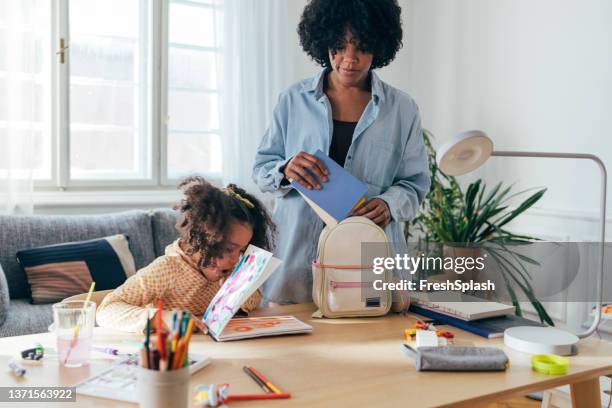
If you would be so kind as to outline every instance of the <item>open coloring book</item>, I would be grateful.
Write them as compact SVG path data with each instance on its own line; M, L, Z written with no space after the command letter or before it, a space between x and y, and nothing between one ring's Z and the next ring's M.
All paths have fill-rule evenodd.
M313 327L292 316L260 316L254 317L234 318L230 320L223 330L220 335L213 337L218 341L228 341L267 336L271 336L291 334L310 333Z
M271 253L250 244L231 274L211 302L204 315L203 319L207 326L212 337L216 340L221 341L263 336L309 332L312 327L290 316L286 317L276 317L265 324L258 318L232 319L241 306L265 281L280 265L281 261L273 257Z

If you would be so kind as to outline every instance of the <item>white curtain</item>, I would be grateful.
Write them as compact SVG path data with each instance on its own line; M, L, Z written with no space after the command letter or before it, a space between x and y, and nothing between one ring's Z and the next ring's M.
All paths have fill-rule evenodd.
M258 189L251 180L251 169L258 144L270 121L279 93L295 80L295 64L293 56L299 46L292 35L296 29L288 15L291 11L289 2L285 0L224 0L220 9L223 14L219 40L223 50L219 76L221 95L221 125L223 152L223 175L224 183L233 182L253 193L258 193Z
M38 42L35 31L47 26L49 21L44 21L46 7L42 5L43 0L2 0L0 7L0 23L3 27L0 49L0 88L4 88L0 95L0 213L9 214L31 213L33 208L32 194L33 190L32 174L35 157L35 133L40 131L40 123L36 123L36 115L40 116L39 101L41 95L37 91L37 81L40 88L43 45Z

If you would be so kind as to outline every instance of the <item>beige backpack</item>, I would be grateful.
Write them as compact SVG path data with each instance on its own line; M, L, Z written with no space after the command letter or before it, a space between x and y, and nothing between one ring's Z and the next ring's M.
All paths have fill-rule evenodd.
M393 300L390 291L375 290L372 283L376 280L391 282L393 272L386 270L380 274L373 273L373 257L390 257L389 243L384 231L370 220L364 217L350 217L332 227L326 226L319 236L317 258L312 264L313 282L312 299L319 309L312 316L330 318L364 316L384 316L390 309ZM362 260L362 243L373 244L367 246L367 251Z

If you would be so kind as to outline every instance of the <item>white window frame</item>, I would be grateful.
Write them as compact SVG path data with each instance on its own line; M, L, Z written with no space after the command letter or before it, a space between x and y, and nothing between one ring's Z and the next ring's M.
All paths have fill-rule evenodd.
M78 180L70 179L70 104L69 97L70 75L69 53L66 53L66 64L60 64L56 52L59 47L60 38L64 38L70 47L69 30L69 0L52 0L52 19L50 40L53 60L52 67L52 103L51 180L35 180L35 191L44 194L55 192L78 192L117 191L119 196L130 190L164 190L175 189L179 179L169 178L167 145L168 139L168 57L170 44L168 40L169 14L170 0L140 0L142 4L146 3L151 9L151 55L152 63L151 82L151 115L148 127L151 131L150 146L140 146L147 149L150 157L150 178L140 179ZM219 8L214 4L200 3L187 0L171 0L174 3L206 8ZM212 173L203 175L215 183L220 183L221 174ZM222 134L217 128L197 133ZM213 47L197 47L220 53L222 49ZM220 90L202 90L220 95Z

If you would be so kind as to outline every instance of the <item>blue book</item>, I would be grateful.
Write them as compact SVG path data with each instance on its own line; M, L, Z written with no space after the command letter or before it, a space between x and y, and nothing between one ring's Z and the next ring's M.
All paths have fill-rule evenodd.
M486 318L477 320L467 321L414 305L410 305L410 311L422 316L438 321L443 324L450 325L485 338L493 338L502 337L505 330L508 328L520 326L528 326L543 327L543 324L514 315L509 315Z
M320 190L315 189L309 190L305 188L297 182L293 181L291 183L293 187L299 191L301 195L326 224L332 226L345 219L353 208L364 200L364 196L368 188L366 184L358 179L321 151L317 150L314 155L322 161L328 170L328 182L325 183L319 180L321 186Z

